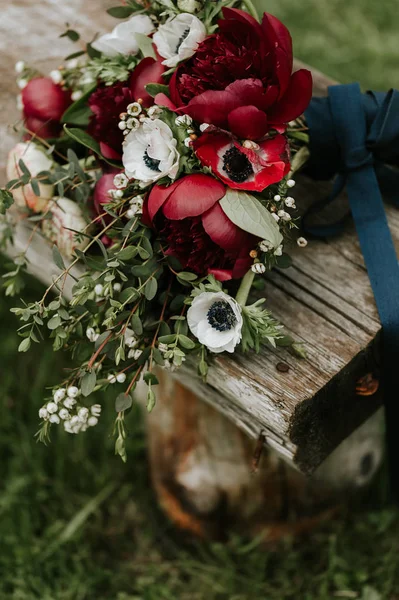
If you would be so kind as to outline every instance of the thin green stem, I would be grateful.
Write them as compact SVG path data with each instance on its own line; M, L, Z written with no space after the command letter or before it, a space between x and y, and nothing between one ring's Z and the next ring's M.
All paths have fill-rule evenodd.
M248 298L255 274L252 270L249 270L243 278L240 286L236 296L236 300L241 306L245 306Z
M260 20L257 9L256 8L252 1L253 0L243 0L243 4L245 5L248 10L249 14L250 14L259 22Z

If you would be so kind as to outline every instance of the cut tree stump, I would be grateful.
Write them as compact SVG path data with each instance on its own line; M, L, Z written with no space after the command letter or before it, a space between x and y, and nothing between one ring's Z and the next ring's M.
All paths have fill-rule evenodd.
M305 250L293 249L293 267L284 271L275 270L267 278L265 294L268 308L284 325L287 333L303 344L307 357L301 360L282 349L263 348L260 354L219 355L213 359L206 385L202 382L191 365L187 364L172 376L163 372L157 407L147 420L153 481L163 506L176 524L201 535L220 534L230 520L240 521L244 529L256 531L267 526L271 539L288 530L284 522L292 514L301 517L294 530L306 528L326 512L336 491L367 484L378 467L382 456L381 393L363 377L378 377L378 358L380 323L354 228L350 224L342 237L324 242L311 242ZM51 0L33 3L29 0L5 0L0 25L0 166L4 166L8 150L16 143L15 134L9 124L20 118L16 105L15 61L23 59L46 71L57 66L72 49L69 41L58 38L65 22L82 34L82 39L91 39L95 31L109 30L116 22L103 11L114 4L114 0L93 2L74 0L56 4ZM35 235L29 253L32 274L47 284L57 271L48 245L39 235ZM302 208L324 194L322 185L300 177L294 191L297 202ZM7 251L12 256L26 248L30 231L22 221L18 226L14 246ZM314 70L314 94L323 95L331 80ZM393 208L387 208L388 216L395 241L399 245L399 216ZM254 453L263 445L264 453L257 476L250 473ZM306 479L299 471L312 476Z

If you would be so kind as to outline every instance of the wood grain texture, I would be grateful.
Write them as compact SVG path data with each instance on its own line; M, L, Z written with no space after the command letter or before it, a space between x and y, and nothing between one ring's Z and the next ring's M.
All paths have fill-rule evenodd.
M353 226L349 227L339 239L326 242L311 242L305 250L293 249L294 265L290 270L273 272L268 278L266 289L267 306L285 326L288 333L303 343L308 357L303 360L296 359L286 351L264 348L259 355L216 356L211 367L207 385L202 384L191 367L187 366L176 375L185 385L231 420L255 440L263 431L268 445L288 461L307 473L314 471L339 443L375 412L381 402L380 396L359 397L354 393L357 378L378 367L378 336L380 326L372 294ZM58 65L63 56L72 51L70 42L58 37L67 22L82 33L84 39L91 39L93 32L107 30L116 23L103 12L112 2L98 2L42 0L39 4L27 0L5 1L0 24L0 166L4 166L7 152L15 142L15 136L9 124L20 118L15 103L16 89L13 66L20 58L46 70ZM40 278L48 280L53 268L42 240L37 238L31 255L32 271ZM294 190L297 203L302 206L320 197L323 191L319 184L302 178ZM322 96L330 82L324 75L314 72L314 93ZM395 240L399 244L399 216L391 208L388 213ZM290 371L283 373L276 368L279 362L287 362ZM26 235L22 229L16 244L23 248Z

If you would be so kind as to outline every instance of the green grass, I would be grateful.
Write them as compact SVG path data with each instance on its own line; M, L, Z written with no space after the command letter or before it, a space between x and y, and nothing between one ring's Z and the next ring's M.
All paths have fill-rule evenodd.
M191 544L180 538L159 512L149 481L142 424L138 414L130 416L131 434L128 465L124 465L113 454L109 432L103 424L81 437L53 436L52 444L47 447L36 444L37 411L41 404L45 385L58 382L64 363L48 344L27 355L17 355L16 323L8 312L14 302L2 299L0 308L0 600L323 600L337 598L337 592L348 591L359 600L397 600L399 596L399 512L380 499L381 483L376 485L368 511L352 507L334 521L316 530L307 539L283 541L276 549L267 551L256 543L234 537L225 544ZM399 84L397 31L399 23L397 0L374 2L367 0L267 0L266 9L283 19L292 30L297 56L343 82L359 79L365 87L385 89ZM30 281L31 296L35 298L39 285Z

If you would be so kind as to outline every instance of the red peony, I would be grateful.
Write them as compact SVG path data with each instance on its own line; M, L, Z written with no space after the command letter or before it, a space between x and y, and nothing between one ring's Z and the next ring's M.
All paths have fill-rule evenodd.
M127 105L139 99L143 100L143 106L148 107L153 104L153 100L145 90L145 85L149 83L161 83L164 69L163 64L149 57L142 60L133 72L129 80L123 83L119 82L111 86L104 86L97 89L89 98L89 105L93 113L88 128L88 133L99 142L101 151L105 158L113 160L120 160L122 155L122 145L124 137L122 132L118 127L121 113L126 111Z
M178 111L188 114L199 123L208 123L230 131L240 139L260 139L272 128L282 130L286 123L301 115L309 104L312 93L312 77L308 70L302 69L292 74L293 63L292 40L287 28L272 15L265 13L261 24L248 14L238 9L223 8L224 19L219 21L219 31L207 38L199 45L195 55L176 70L169 84L171 101L163 94L156 96L156 103L175 107Z
M38 77L29 81L25 88L22 91L23 112L25 119L25 127L30 133L45 139L48 138L56 137L60 134L62 127L60 123L62 115L72 102L70 92L63 90L62 87L56 84L49 78Z
M290 169L288 142L284 135L277 135L273 138L268 139L255 145L255 149L249 149L232 140L227 134L216 132L202 135L194 144L196 155L204 166L210 167L215 175L231 188L244 190L261 192L270 185L281 181Z
M242 277L250 267L252 260L249 256L250 250L256 245L255 238L232 223L220 207L219 200L225 196L225 186L214 178L204 174L192 174L180 179L168 187L157 185L149 193L144 206L144 213L149 221L156 229L160 238L166 242L166 253L176 257L184 267L200 275L212 274L221 281Z

